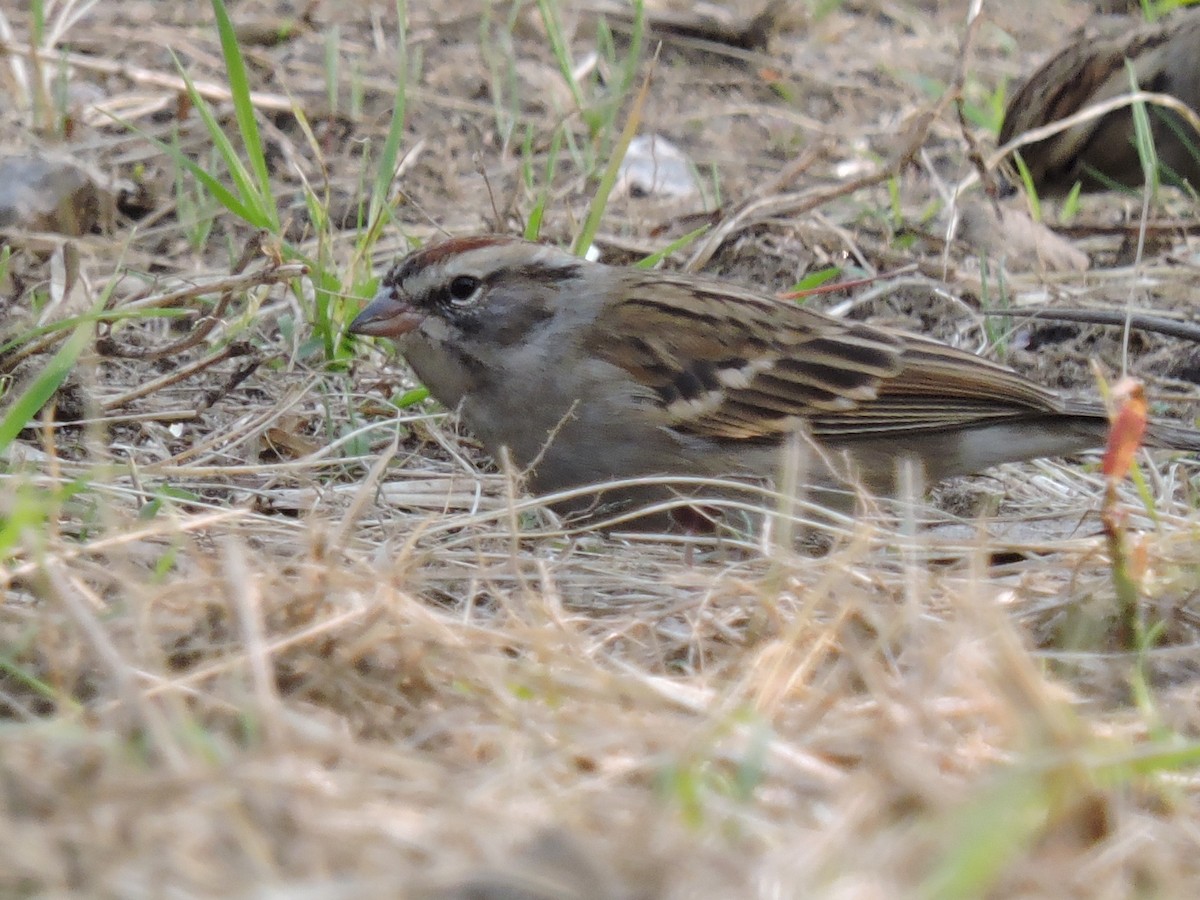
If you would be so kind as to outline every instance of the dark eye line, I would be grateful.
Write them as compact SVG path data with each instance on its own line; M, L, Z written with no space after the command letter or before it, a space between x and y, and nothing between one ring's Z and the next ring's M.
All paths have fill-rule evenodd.
M518 267L517 274L525 281L541 283L552 285L577 277L581 269L580 264L552 265L541 263L531 263Z
M477 305L464 303L475 295L482 296L482 288L489 288L515 277L529 282L554 285L577 276L582 268L580 264L554 265L533 263L505 269L500 269L480 275L457 275L431 290L422 305L427 304L431 307L454 307L457 315L466 312L469 307ZM402 269L394 280L403 285L406 273Z

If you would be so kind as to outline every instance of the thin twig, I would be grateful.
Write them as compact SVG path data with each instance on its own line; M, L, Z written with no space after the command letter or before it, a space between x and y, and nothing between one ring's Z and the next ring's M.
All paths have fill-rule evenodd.
M122 407L135 400L161 390L186 379L227 359L250 355L256 352L251 344L239 341L232 343L197 361L137 387L117 397L104 402L99 406L105 411Z
M1193 341L1200 342L1200 325L1147 314L1130 314L1125 311L1088 309L1057 309L1040 307L1025 309L993 310L984 311L983 315L993 317L1026 318L1073 322L1106 326L1132 327L1140 330Z

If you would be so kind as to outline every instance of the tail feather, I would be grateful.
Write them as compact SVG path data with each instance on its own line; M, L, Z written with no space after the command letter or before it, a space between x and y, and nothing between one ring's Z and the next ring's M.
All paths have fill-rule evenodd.
M1200 430L1180 423L1159 420L1149 422L1147 428L1144 440L1145 445L1153 448L1192 452L1200 452ZM1104 424L1104 434L1107 434L1107 414L1102 406L1086 401L1070 400L1066 402L1064 411L1069 415L1082 418L1098 420Z

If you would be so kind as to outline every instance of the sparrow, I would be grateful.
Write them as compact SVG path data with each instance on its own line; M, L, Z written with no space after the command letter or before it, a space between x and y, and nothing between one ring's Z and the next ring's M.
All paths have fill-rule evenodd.
M882 494L894 491L898 462L911 457L935 481L1011 461L1068 454L1104 444L1108 420L1101 406L1062 398L1000 364L916 334L835 318L762 293L721 281L586 261L556 247L503 236L487 235L451 239L416 250L386 271L373 298L348 328L355 335L391 338L435 399L460 411L462 421L495 458L503 447L537 493L651 475L768 479L778 474L782 447L798 435L814 449L805 482L833 497L849 482ZM1159 424L1147 433L1150 445L1200 450L1200 432ZM618 502L653 502L663 491L637 487L617 495Z
M1200 109L1200 8L1180 12L1150 25L1122 27L1119 33L1100 36L1089 34L1063 47L1029 77L1008 103L999 136L1001 146L1025 132L1073 115L1086 107L1131 92L1131 66L1140 89L1172 95L1195 110ZM1124 107L1018 149L1041 196L1065 196L1078 181L1084 190L1105 189L1115 185L1140 186L1144 179L1131 108ZM1151 133L1158 158L1168 181L1185 180L1200 190L1200 135L1175 112L1147 104Z

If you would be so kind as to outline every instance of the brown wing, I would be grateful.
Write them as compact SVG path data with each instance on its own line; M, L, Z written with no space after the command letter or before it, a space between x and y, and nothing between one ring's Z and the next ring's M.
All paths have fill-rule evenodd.
M997 142L1004 144L1023 132L1057 121L1079 111L1116 70L1123 68L1124 48L1112 42L1082 41L1065 46L1031 75L1009 101Z
M775 441L805 422L814 434L844 439L955 428L982 420L1056 411L1060 408L1052 394L1001 366L924 338L837 319L727 285L658 275L643 285L632 281L630 297L600 314L587 342L587 350L622 368L653 391L676 429L721 440Z
M1171 86L1158 83L1163 64L1160 58L1183 31L1187 31L1189 62L1196 43L1191 35L1200 18L1183 16L1172 18L1168 24L1146 26L1105 37L1086 36L1066 46L1032 74L1008 103L998 142L1002 145L1026 131L1038 128L1074 114L1092 104L1126 94L1131 86L1125 60L1132 60L1139 85L1151 90L1169 90ZM1044 140L1023 147L1020 151L1039 190L1066 190L1091 167L1118 181L1131 182L1140 181L1140 163L1132 144L1133 119L1126 108L1098 118L1091 119Z
M882 384L876 401L862 404L845 417L813 417L810 427L815 434L848 439L867 436L949 430L984 421L1062 412L1062 403L1056 395L1005 367L977 356L919 336L905 334L901 373Z

